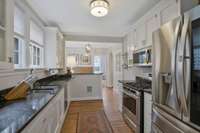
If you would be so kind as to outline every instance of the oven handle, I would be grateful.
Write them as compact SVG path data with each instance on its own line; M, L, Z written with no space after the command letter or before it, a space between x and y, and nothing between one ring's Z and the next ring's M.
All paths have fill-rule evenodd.
M129 94L132 93L124 90L123 89L123 93L126 94L126 95L131 97L135 99L139 99L141 97L136 94Z

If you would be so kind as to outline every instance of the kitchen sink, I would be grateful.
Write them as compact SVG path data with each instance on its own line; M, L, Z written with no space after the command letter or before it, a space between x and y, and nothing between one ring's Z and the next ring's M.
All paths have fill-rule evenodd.
M58 91L58 86L51 85L47 85L45 86L41 86L37 88L31 90L32 93L45 93L56 94Z

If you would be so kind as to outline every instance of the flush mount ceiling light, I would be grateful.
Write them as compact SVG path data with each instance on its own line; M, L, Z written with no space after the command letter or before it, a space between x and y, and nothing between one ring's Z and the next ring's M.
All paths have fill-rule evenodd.
M91 10L92 11L90 11L93 16L98 17L103 17L107 15L108 14L109 4L106 0L93 0L93 2L92 0L90 4Z

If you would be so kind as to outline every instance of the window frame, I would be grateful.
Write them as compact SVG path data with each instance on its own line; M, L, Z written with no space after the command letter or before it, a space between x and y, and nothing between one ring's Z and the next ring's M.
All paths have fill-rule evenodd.
M44 47L41 47L41 45L39 45L33 42L30 42L29 46L30 50L30 62L31 60L30 64L30 68L43 68L44 66ZM34 51L34 46L36 49L36 54ZM37 51L39 48L39 57L38 55L38 51ZM38 62L38 58L39 60L39 65Z
M15 69L21 69L25 68L26 64L26 59L24 57L26 54L26 48L25 44L26 46L25 41L23 38L16 35L14 37L14 46L15 44L15 39L18 39L18 49L17 51L14 47L13 50L13 61ZM15 52L18 52L18 64L15 64L15 61L14 58L15 60L14 56Z
M95 55L94 58L93 66L94 66L94 72L97 73L102 73L102 63L101 65L102 61L101 56ZM96 65L96 57L98 57L99 61L97 64L99 65L97 66ZM99 69L99 71L95 71L95 67L96 69L98 67Z

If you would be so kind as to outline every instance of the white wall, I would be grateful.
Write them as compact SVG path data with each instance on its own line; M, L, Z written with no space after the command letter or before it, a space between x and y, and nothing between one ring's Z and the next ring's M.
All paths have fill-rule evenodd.
M126 80L135 80L136 76L146 76L147 73L152 73L152 68L146 68L132 67L133 68L124 69L123 72L123 79Z

